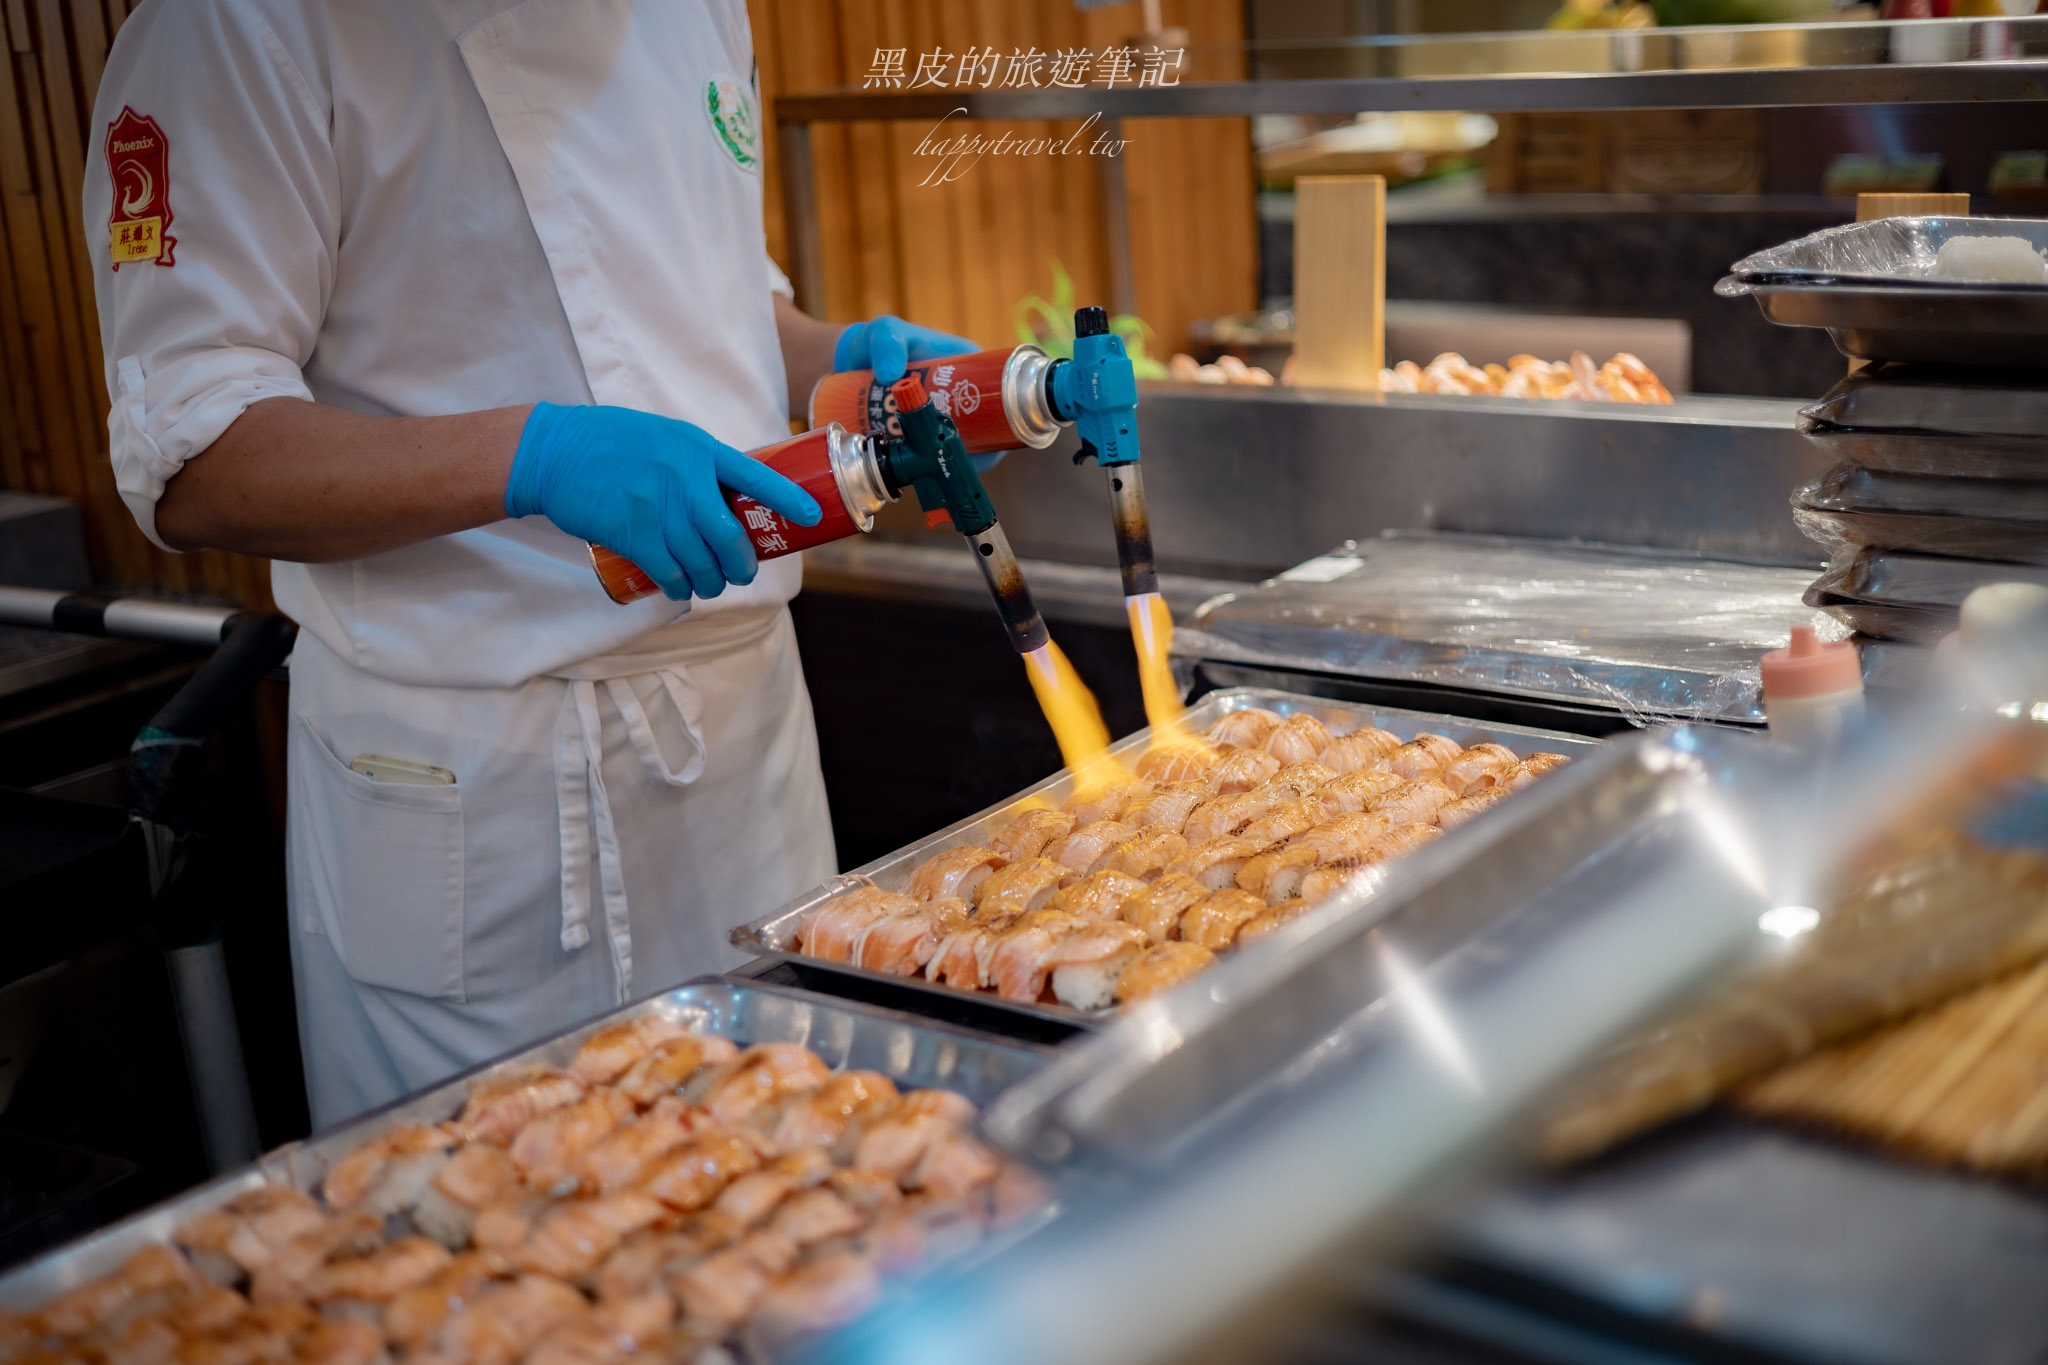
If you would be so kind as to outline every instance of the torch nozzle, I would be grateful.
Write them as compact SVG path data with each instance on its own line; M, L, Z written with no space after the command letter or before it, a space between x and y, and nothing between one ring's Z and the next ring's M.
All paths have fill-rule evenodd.
M1106 466L1104 473L1108 483L1114 530L1125 597L1131 599L1159 592L1140 465L1132 464Z
M974 552L1012 645L1022 655L1047 646L1050 636L1022 575L1021 568L999 524L992 524L984 530L966 537Z

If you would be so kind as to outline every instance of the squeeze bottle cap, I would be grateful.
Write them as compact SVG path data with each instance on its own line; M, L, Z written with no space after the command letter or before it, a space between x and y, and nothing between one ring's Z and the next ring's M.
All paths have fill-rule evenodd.
M1820 642L1812 625L1793 625L1789 648L1767 652L1762 658L1762 679L1765 698L1789 699L1814 697L1840 693L1861 693L1862 677L1857 650L1851 641Z

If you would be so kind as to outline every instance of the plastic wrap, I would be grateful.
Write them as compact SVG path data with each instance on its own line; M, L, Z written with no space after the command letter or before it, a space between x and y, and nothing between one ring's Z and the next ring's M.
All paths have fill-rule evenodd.
M2039 248L2048 244L2048 222L2034 220L1926 217L1888 218L1830 228L1743 259L1715 287L1719 296L1753 296L1767 319L1781 325L1825 328L1843 354L1864 359L1990 366L2048 366L2048 285L1937 279L1932 274L1941 243L1960 236L2020 236Z
M1875 471L1908 475L1998 480L2048 480L2048 438L1938 435L1918 432L1839 428L1802 418L1801 431L1833 458L1854 463Z
M1481 536L1398 531L1373 541L1349 543L1250 590L1211 599L1175 637L1176 654L1608 706L1641 723L1663 716L1761 723L1759 657L1784 643L1793 624L1814 624L1824 640L1844 637L1844 629L1801 603L1811 571L1734 564L1649 552Z
M1883 364L1854 372L1817 402L1800 410L1800 427L1807 437L1834 457L1878 471L1910 475L2016 480L2048 480L2048 390L2036 374Z
M1848 547L1906 550L1941 556L2030 564L2048 564L2048 483L2007 480L1940 478L1884 473L1845 463L1792 494L1794 518L1804 533L1834 553Z
M2048 220L1926 216L1885 218L1827 228L1738 260L1716 293L1738 295L1763 285L1861 283L1929 286L1944 289L2037 294L2048 301L2048 284L1989 283L1935 278L1933 274L1941 245L1959 237L2021 237L2038 250L2048 247Z
M1991 583L2018 581L2048 585L2048 570L2027 566L1850 547L1844 547L1806 593L1807 604L1827 611L1863 634L1931 646L1957 628L1961 601L1976 589Z

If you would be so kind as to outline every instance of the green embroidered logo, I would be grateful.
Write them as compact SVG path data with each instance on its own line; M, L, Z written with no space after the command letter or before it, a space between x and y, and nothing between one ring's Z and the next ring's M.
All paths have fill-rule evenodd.
M753 102L748 91L734 81L715 78L707 83L705 95L707 114L720 143L737 165L746 170L754 170L759 168L759 141Z

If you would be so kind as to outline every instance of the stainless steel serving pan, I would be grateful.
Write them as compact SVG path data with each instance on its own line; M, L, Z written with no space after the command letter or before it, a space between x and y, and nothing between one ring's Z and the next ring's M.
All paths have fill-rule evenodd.
M1844 355L1868 359L2002 366L2048 366L2048 284L2011 284L1935 279L1931 272L1941 243L1962 236L2022 236L2037 248L2048 247L2048 220L1935 217L1881 219L1826 229L1739 260L1715 289L1722 296L1752 295L1768 319L1781 325L1825 328Z
M0 1276L0 1310L31 1308L80 1283L110 1272L142 1245L167 1242L177 1224L265 1182L282 1183L311 1192L335 1160L370 1139L408 1122L440 1122L456 1114L476 1079L509 1069L540 1064L564 1066L587 1036L625 1018L658 1013L744 1046L768 1041L803 1043L835 1069L851 1067L878 1070L905 1088L949 1088L984 1106L1004 1090L1037 1071L1050 1056L1045 1050L962 1031L908 1014L756 984L707 977L650 998L311 1138L277 1148L246 1169L216 1179Z
M967 999L1024 1018L1073 1026L1097 1025L1115 1011L1088 1013L1057 1005L1015 1003L986 992L968 993L917 978L895 977L805 955L794 948L795 929L804 914L830 897L869 880L887 889L902 890L919 864L944 849L983 841L1027 802L1035 800L1057 806L1073 793L1071 774L1063 770L1037 785L913 844L827 882L768 915L731 931L733 945L802 965L805 969L885 984L951 1004ZM1466 747L1491 740L1523 755L1545 750L1574 756L1596 749L1601 742L1570 734L1516 726L1478 724L1459 717L1353 704L1259 688L1236 688L1210 693L1189 709L1188 724L1197 732L1205 730L1230 711L1262 706L1288 716L1307 712L1339 731L1372 724L1407 740L1426 730L1444 734ZM1111 754L1133 761L1151 742L1148 728L1113 744Z

